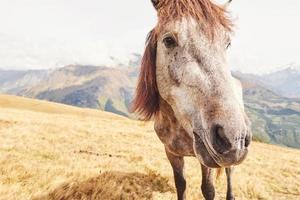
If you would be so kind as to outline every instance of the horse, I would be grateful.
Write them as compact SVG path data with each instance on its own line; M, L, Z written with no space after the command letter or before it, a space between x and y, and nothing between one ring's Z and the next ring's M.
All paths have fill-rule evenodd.
M251 124L244 109L241 83L232 76L227 63L227 51L230 47L233 30L233 24L227 8L231 0L225 5L218 5L208 0L151 0L156 11L158 20L156 25L148 35L144 54L142 58L140 72L132 109L143 120L154 120L154 129L160 140L164 145L167 157L172 167L178 200L186 199L186 181L184 175L184 156L197 157L200 163L202 172L202 181L201 188L203 196L207 200L215 199L214 178L214 169L225 169L227 177L227 200L234 200L231 181L232 167L243 162L247 155L252 136L250 128Z

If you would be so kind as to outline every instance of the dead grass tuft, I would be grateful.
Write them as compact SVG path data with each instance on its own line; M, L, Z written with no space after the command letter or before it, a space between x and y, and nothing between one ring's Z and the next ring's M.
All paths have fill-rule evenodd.
M105 172L99 176L95 178L91 178L85 181L79 182L75 182L64 184L60 186L50 193L40 197L34 198L34 200L68 200L97 199L109 199L114 200L127 199L138 200L147 199L151 199L154 192L164 193L169 192L174 192L173 186L170 186L167 178L163 177L156 173L151 173L147 174L137 173L111 172Z

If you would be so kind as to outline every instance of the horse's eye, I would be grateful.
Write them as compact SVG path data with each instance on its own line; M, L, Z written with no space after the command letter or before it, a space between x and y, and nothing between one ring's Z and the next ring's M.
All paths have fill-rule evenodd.
M226 49L230 48L231 46L231 42L229 42L226 47Z
M173 38L175 37L169 36L168 36L164 38L163 41L163 42L167 49L168 48L173 48L177 46L177 43L175 39Z

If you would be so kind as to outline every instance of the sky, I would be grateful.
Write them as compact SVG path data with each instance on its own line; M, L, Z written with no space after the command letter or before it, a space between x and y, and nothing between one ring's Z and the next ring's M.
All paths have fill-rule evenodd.
M131 59L133 53L143 54L145 38L148 32L156 24L156 14L149 0L84 0L0 0L0 69L41 69L61 67L70 64L113 65L116 61L124 63ZM233 0L230 9L235 25L235 32L232 38L232 46L229 52L229 63L232 69L244 72L260 74L278 70L290 65L300 65L300 28L299 24L300 16L300 0L294 0L276 1L272 0ZM217 3L223 3L226 1L218 0Z

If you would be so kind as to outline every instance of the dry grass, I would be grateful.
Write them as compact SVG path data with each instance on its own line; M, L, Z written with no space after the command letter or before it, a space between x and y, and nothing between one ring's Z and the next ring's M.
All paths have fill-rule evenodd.
M69 199L175 199L171 169L164 152L163 147L153 131L151 123L147 124L130 120L111 114L98 111L76 108L50 103L7 96L0 96L0 199L35 199L39 200L50 199L56 200ZM300 199L300 151L257 143L253 143L250 155L244 164L236 168L234 178L234 189L238 199ZM194 158L187 158L186 171L188 186L187 199L203 199L199 191L201 176L199 163ZM225 180L224 175L216 182L218 199L224 199L225 193Z

